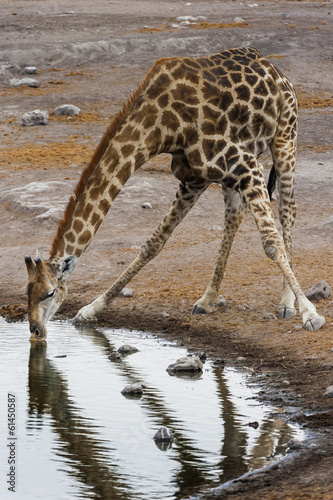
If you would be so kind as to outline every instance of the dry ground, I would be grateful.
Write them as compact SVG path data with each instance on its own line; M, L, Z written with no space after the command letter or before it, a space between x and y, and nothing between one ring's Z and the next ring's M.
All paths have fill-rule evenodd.
M10 74L6 73L1 82L0 132L2 136L0 159L0 220L1 234L0 257L0 303L3 315L12 317L17 304L25 304L26 273L23 258L24 254L33 254L36 248L47 257L61 212L73 188L111 118L128 98L156 58L179 55L198 56L237 46L251 45L256 47L291 78L298 92L300 111L296 194L298 214L294 232L294 268L304 290L324 278L333 286L332 264L333 260L333 180L332 25L333 7L331 1L266 1L242 3L234 1L128 1L0 0L1 61L10 61L20 66L37 65L39 88L9 87ZM328 500L333 498L332 417L332 399L324 396L326 388L333 384L333 311L331 298L317 302L318 311L326 317L326 327L315 333L303 330L299 316L289 321L263 319L267 312L276 314L282 281L277 269L265 256L253 221L248 215L236 238L221 291L227 301L227 308L217 308L212 315L190 316L191 307L205 290L218 248L223 224L223 204L220 189L211 187L176 231L161 254L133 280L134 298L118 298L101 320L102 324L162 332L189 346L203 348L209 353L231 359L245 356L245 364L260 374L270 374L263 397L281 405L282 411L310 429L318 431L315 447L306 449L283 465L205 496L205 498L294 499ZM134 247L141 245L159 223L173 200L177 184L170 172L168 155L162 155L143 167L131 180L115 203L88 250L80 260L70 282L68 299L59 312L62 317L73 317L78 309L108 287L139 251ZM51 119L46 127L21 127L22 114L33 109L48 110ZM52 113L55 107L65 103L75 104L83 110L78 118L56 118ZM46 183L58 181L33 194L28 206L22 196L26 185L32 182ZM194 16L198 21L184 27L177 27L177 16ZM268 173L271 158L264 154L262 161ZM151 202L153 210L142 209L143 202ZM281 385L284 380L291 382L288 387ZM51 205L56 207L55 212L48 212ZM277 202L272 207L277 216Z

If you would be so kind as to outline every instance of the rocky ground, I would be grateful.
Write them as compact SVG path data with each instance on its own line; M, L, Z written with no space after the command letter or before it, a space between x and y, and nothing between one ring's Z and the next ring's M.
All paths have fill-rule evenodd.
M256 3L232 1L128 1L0 0L0 94L1 98L0 193L0 303L2 314L10 319L20 316L26 304L26 273L23 256L34 253L36 248L47 258L60 216L83 168L89 160L111 118L123 105L157 58L181 55L199 56L238 46L255 46L289 77L296 87L300 108L296 195L298 214L294 232L294 270L304 290L325 278L332 287L333 237L333 172L332 25L333 7L331 1L261 1ZM279 405L285 416L316 432L305 447L281 464L206 494L203 498L286 499L333 499L332 414L333 399L324 394L333 383L333 298L318 301L315 306L326 319L326 327L315 333L303 330L299 316L287 321L276 319L282 280L274 264L265 257L254 222L247 216L235 240L222 289L228 306L216 308L211 315L191 316L191 306L204 292L217 253L223 225L223 202L220 189L213 185L202 197L159 255L130 283L136 294L131 298L118 298L100 320L102 324L162 332L184 344L229 359L245 358L244 363L265 381L261 397ZM137 254L137 249L149 236L166 213L175 196L177 181L171 176L169 155L161 155L144 166L128 183L117 199L89 248L80 260L70 282L68 299L59 312L62 317L73 317L80 308L108 287ZM22 127L22 115L36 109L49 112L48 126ZM73 118L54 116L55 107L68 103L78 106L82 112ZM36 79L39 87L11 86L9 80L26 76ZM37 75L23 75L23 68L37 66ZM271 164L269 154L261 157L267 173ZM146 201L153 208L142 208ZM277 216L277 205L274 201L273 210Z

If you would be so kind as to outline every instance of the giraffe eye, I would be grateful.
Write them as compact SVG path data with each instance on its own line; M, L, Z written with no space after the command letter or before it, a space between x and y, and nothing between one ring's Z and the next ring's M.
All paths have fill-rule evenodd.
M46 293L46 295L44 299L45 300L49 298L53 297L54 293L55 293L55 289L52 290Z

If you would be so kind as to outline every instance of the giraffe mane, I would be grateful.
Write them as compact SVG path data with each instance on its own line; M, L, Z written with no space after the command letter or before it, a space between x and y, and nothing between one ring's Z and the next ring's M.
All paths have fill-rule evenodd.
M121 110L114 118L108 127L94 153L90 162L82 172L78 183L68 203L63 216L58 226L57 232L52 244L50 252L50 260L54 257L58 246L67 226L68 222L74 211L77 202L91 173L103 156L109 144L112 137L128 111L150 79L156 68L170 58L163 58L156 61L143 80L132 94Z

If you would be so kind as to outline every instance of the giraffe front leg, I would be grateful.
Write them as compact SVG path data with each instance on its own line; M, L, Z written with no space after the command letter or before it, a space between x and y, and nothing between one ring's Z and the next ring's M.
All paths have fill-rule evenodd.
M220 285L223 277L227 261L234 237L242 221L246 211L246 207L239 193L232 189L223 187L223 191L225 202L225 222L221 245L219 250L218 255L210 281L204 295L193 305L192 314L204 314L212 312L211 306L212 306L218 302Z
M166 216L154 233L142 247L140 253L116 281L107 291L97 298L90 304L80 309L73 321L77 324L83 323L89 321L95 321L98 315L103 312L111 302L139 271L160 252L173 231L184 218L207 187L207 185L203 185L199 187L190 186L185 183L181 183L178 189L174 203Z

